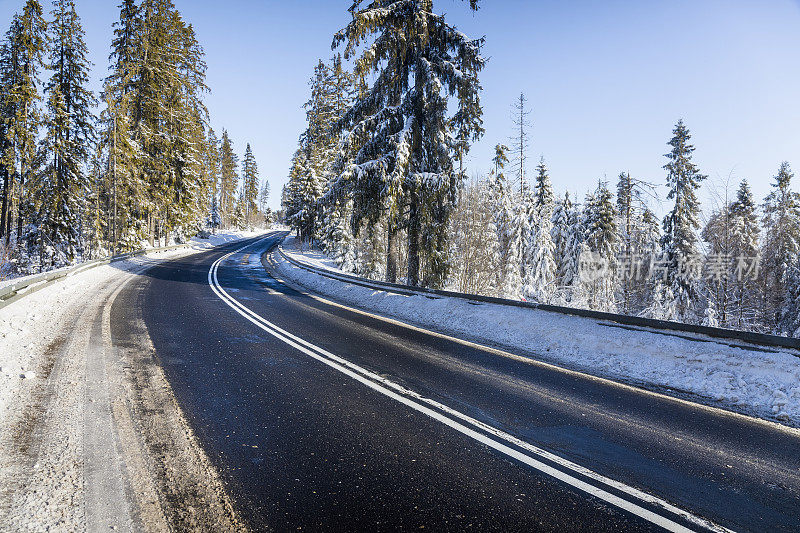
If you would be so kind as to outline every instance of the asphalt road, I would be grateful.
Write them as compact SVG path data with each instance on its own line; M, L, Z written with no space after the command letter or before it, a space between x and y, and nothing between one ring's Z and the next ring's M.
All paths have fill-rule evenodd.
M286 285L259 261L280 236L232 244L154 267L122 291L112 309L112 325L124 329L131 309L139 310L175 394L201 442L226 481L243 517L256 529L295 530L506 530L533 531L703 529L703 519L732 530L791 531L800 530L800 434L796 431L509 356L327 303Z

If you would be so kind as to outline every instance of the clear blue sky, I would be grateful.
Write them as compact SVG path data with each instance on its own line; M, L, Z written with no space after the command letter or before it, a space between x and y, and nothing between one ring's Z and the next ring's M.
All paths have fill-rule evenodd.
M474 146L467 163L471 172L488 170L494 145L511 135L510 105L522 90L532 106L530 163L544 155L556 189L583 193L604 177L613 182L622 169L659 184L664 182L663 157L673 124L682 117L692 131L698 166L716 182L748 178L760 202L781 160L787 160L800 172L800 3L789 0L679 0L579 1L483 0L481 9L473 15L461 0L437 0L434 7L469 36L486 36L485 54L490 60L482 76L486 135ZM269 1L219 0L174 0L186 19L193 24L207 55L210 94L207 99L214 130L228 129L239 154L250 141L262 175L272 183L272 207L278 208L280 192L298 136L304 126L303 102L308 98L308 79L318 58L329 58L332 34L347 22L350 0ZM94 66L95 87L106 72L112 25L118 16L115 0L77 0ZM0 21L5 32L13 12L23 6L23 0L0 0ZM706 185L702 198L708 198L710 187Z

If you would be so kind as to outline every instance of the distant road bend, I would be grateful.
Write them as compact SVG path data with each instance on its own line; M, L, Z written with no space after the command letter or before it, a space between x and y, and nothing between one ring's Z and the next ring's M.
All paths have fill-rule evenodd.
M140 312L177 399L205 449L220 471L242 514L254 529L370 530L425 529L435 530L762 531L800 530L800 432L787 428L557 368L372 315L323 299L284 281L274 249L285 233L275 233L160 264L126 286L111 308L114 335L125 338L134 314Z

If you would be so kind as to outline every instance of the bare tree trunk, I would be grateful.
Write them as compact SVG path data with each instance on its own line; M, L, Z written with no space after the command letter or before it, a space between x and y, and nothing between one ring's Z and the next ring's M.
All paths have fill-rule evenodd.
M390 219L388 226L386 275L386 281L392 283L396 283L398 270L398 252L399 238L396 223Z
M420 230L419 209L419 195L416 186L411 190L410 199L408 235L408 278L407 283L416 287L419 283L419 269L420 265L419 250L419 234Z
M17 234L16 232L17 243L19 243L22 235L23 221L23 206L24 184L24 176L20 174L18 182L19 186L19 190L17 206Z
M5 235L6 246L9 246L10 233L8 230L8 219L10 218L9 207L10 185L10 174L6 165L2 165L3 184L2 201L2 209L0 212L0 239Z
M154 247L155 233L155 228L154 217L152 211L148 209L148 216L147 214L148 222L148 231L149 243L151 247Z

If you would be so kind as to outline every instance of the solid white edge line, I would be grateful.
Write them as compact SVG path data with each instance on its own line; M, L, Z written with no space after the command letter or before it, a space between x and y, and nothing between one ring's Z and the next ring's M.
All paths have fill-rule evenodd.
M225 259L261 241L256 241L222 256L213 263L208 274L208 282L214 293L239 314L258 327L289 345L371 388L468 436L529 466L670 531L692 531L680 524L565 473L488 437L402 395L405 394L458 418L495 436L585 476L598 481L645 502L656 505L701 527L716 531L731 531L718 525L694 515L654 496L596 473L591 470L525 442L509 434L428 398L367 370L306 341L284 330L252 311L229 295L219 283L217 273L219 266Z

